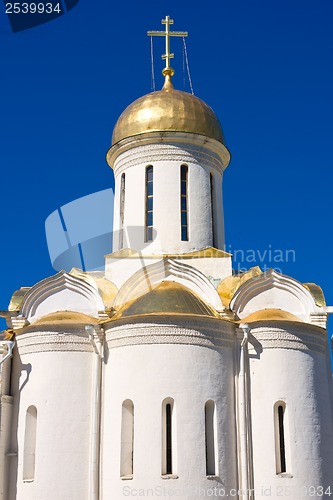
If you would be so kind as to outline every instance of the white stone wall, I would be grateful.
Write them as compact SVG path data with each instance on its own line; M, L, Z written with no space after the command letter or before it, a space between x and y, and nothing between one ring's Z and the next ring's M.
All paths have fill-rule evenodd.
M125 184L124 237L123 246L149 253L184 253L212 246L224 249L224 225L222 201L222 174L224 167L220 154L225 147L214 141L190 134L187 143L185 134L174 133L172 138L154 139L155 143L149 143L148 138L134 140L120 151L115 153L114 169L115 177L115 186L114 235L113 251L119 250L120 208L121 177L124 172L126 177ZM145 240L145 170L148 165L153 165L154 205L154 242L147 244ZM180 168L182 164L188 165L188 241L181 241L180 186ZM213 242L210 179L210 172L214 177L214 218L215 236Z
M30 325L17 334L11 379L11 393L13 397L12 431L5 461L8 466L9 500L55 500L88 499L92 488L92 464L100 468L100 500L137 496L143 491L146 496L162 496L177 491L177 498L188 500L213 495L212 491L225 491L228 496L243 500L236 490L243 487L240 458L243 453L240 423L241 408L239 367L240 357L240 332L235 323L212 317L191 317L174 314L165 316L125 317L105 323L105 349L102 370L100 464L92 452L91 437L97 430L93 424L93 378L95 354L83 324ZM256 498L281 496L302 500L310 497L325 498L320 492L333 484L333 421L330 401L332 384L328 362L326 330L310 323L266 320L250 324L248 367L247 381L249 441L247 460L249 465L249 488L254 487ZM122 405L127 399L134 403L134 462L133 477L120 478ZM173 435L174 465L172 478L162 473L162 404L165 398L172 398L174 405ZM205 402L213 400L216 406L216 436L217 468L214 477L207 477L205 450ZM37 424L34 478L23 480L26 411L32 404L37 410ZM286 470L282 475L277 471L274 408L278 402L286 406L285 418ZM209 285L191 269L188 274L207 302L213 303ZM239 296L235 303L244 313L247 304L239 304ZM129 289L128 301L137 292L133 284L133 290ZM179 266L179 262L170 262L170 269Z
M309 498L314 490L309 487L316 488L316 498L328 498L319 494L322 487L326 488L333 485L333 422L330 404L330 393L327 366L327 342L325 330L309 325L285 322L276 326L257 326L251 329L254 345L249 351L250 361L251 413L253 448L253 463L256 498L267 496L275 498L288 496L298 500ZM285 422L286 474L277 474L275 451L274 406L279 400L286 405Z
M59 500L88 499L89 483L89 447L91 404L91 374L92 348L86 335L77 330L66 328L60 334L56 331L33 331L17 336L17 349L13 362L12 387L14 399L14 410L11 443L12 452L18 452L18 456L10 457L12 467L9 479L10 491L9 500ZM35 463L35 475L31 480L23 480L24 441L26 412L30 405L35 405L37 412Z
M238 391L239 346L232 323L212 318L172 316L168 318L155 316L139 319L125 318L107 323L102 383L102 417L100 477L100 500L137 496L141 490L147 495L176 492L180 500L192 500L197 496L211 495L214 488L240 499L235 493L243 484L240 476L239 461L240 457ZM251 325L248 380L250 413L248 419L251 441L248 458L253 470L255 498L287 496L296 500L308 499L314 489L318 493L332 484L333 436L326 335L324 330L311 324L285 322ZM14 398L11 441L7 459L10 464L8 500L52 500L89 499L89 484L92 398L92 347L82 325L78 327L57 325L52 328L27 327L26 333L17 336L17 350L13 357L12 392ZM120 472L122 403L130 399L134 405L134 461L133 477L121 478ZM172 478L162 475L162 403L166 397L174 400L174 468ZM24 439L26 410L31 404L37 408L36 462L34 480L23 480ZM209 399L216 403L217 470L214 477L207 477L205 466L205 404ZM286 405L285 436L287 468L285 474L277 474L274 417L274 406L278 401Z
M222 322L214 320L181 320L177 327L175 318L168 323L165 319L135 324L115 324L105 332L109 351L104 380L104 399L102 425L102 498L119 498L132 491L133 495L141 489L155 492L154 499L162 489L176 490L181 494L176 498L191 499L199 495L223 484L226 489L237 488L236 455L236 425L234 413L234 389L233 336L230 324L223 327ZM120 436L122 402L128 399L134 402L134 462L133 479L120 479ZM173 471L174 478L162 478L162 403L165 398L173 398L175 415L174 425L175 439L173 450L175 466ZM206 478L205 439L205 402L210 399L215 402L217 415L218 467L215 478Z

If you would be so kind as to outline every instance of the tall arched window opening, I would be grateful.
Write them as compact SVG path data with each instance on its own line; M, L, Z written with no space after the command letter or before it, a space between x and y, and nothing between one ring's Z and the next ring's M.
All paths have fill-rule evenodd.
M131 400L128 399L123 402L122 407L121 437L121 446L120 469L120 473L121 477L132 476L133 474L133 465L134 431L134 406Z
M23 481L33 481L35 478L35 469L36 447L36 441L37 419L37 410L35 406L29 406L26 412L25 429L24 446L23 469Z
M188 183L188 169L187 165L182 164L180 173L181 201L180 199L181 207L181 241L188 241Z
M120 230L119 237L119 249L122 249L124 245L124 224L125 204L125 174L124 172L121 176L120 195L120 219L119 232Z
M145 226L145 241L148 242L153 240L153 167L154 166L150 165L146 167L146 203Z
M205 431L206 465L206 476L213 476L217 474L216 443L216 417L215 413L216 409L215 404L212 400L208 400L205 405Z
M215 199L214 181L214 177L212 173L210 173L210 194L211 214L211 218L212 238L212 246L216 248L216 243L215 218L214 214L215 206L214 197Z
M274 416L275 438L276 471L277 474L286 473L289 467L290 470L290 458L288 455L288 451L287 446L289 442L288 433L288 428L286 416L286 403L282 401L278 401L274 406Z
M162 475L169 475L174 474L175 466L175 435L174 402L172 398L168 398L163 401L162 410Z

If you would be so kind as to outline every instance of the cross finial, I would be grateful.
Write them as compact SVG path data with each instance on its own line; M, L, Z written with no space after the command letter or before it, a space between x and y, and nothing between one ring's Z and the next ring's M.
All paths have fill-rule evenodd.
M174 57L174 54L170 53L170 36L184 37L188 36L188 32L170 31L170 26L175 22L169 17L171 16L166 16L165 19L162 19L161 23L165 25L165 31L148 31L147 34L149 36L165 36L165 44L166 48L165 50L165 54L162 55L162 59L166 60L166 66L161 73L165 76L169 76L171 77L174 73L174 69L170 65L170 59Z

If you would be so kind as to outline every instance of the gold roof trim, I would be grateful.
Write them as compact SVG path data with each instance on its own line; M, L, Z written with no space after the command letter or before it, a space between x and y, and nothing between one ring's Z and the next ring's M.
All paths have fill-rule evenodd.
M141 253L140 253L136 250L134 250L130 248L123 248L123 249L113 252L110 253L105 255L105 257L118 259L119 258L123 258L136 257L134 258L142 257Z
M182 254L170 254L166 255L166 257L173 258L227 258L232 256L233 255L229 253L219 249L212 247L208 247L206 248Z
M8 311L19 311L24 297L26 293L30 290L30 287L21 287L21 288L15 291L12 296L8 307Z
M170 258L174 259L209 258L227 258L232 256L232 254L216 248L212 247L208 247L203 249L202 249L180 254L147 254L130 249L123 249L106 255L106 257L115 259L122 258L130 258L151 259L155 259Z
M111 318L112 320L127 317L157 315L187 315L204 316L220 318L220 316L215 309L205 302L190 289L176 282L170 281L161 281L154 289L143 295L134 299L126 304Z
M238 321L238 323L252 323L260 321L282 321L299 322L303 322L301 319L289 312L281 309L268 308L257 311Z
M311 294L313 297L317 306L321 307L325 307L326 306L326 302L324 294L322 288L318 285L314 283L304 283L303 286L308 289Z
M248 280L261 275L263 273L259 267L258 265L239 275L231 276L227 277L221 281L217 288L217 291L222 301L222 303L225 307L229 307L229 305L234 295L240 286Z
M12 340L14 337L15 333L13 329L6 329L8 330L4 330L4 340Z

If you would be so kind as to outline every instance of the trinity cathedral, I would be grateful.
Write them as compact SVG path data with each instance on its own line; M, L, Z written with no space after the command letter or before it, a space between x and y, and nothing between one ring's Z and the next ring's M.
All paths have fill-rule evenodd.
M284 497L300 500L312 497L326 499L333 495L333 440L332 387L326 326L329 309L320 286L301 282L272 270L262 272L257 266L242 273L232 273L232 256L225 252L222 179L230 160L221 125L213 110L197 96L173 88L169 38L187 34L169 30L173 22L168 16L162 21L166 31L148 33L165 37L166 46L163 88L137 99L124 110L115 126L107 159L115 178L114 233L112 254L106 255L104 271L85 272L79 269L58 273L31 286L14 292L7 310L1 312L9 324L1 339L0 474L0 498L6 500L120 500L125 497L170 497L191 500L208 497L244 500Z

